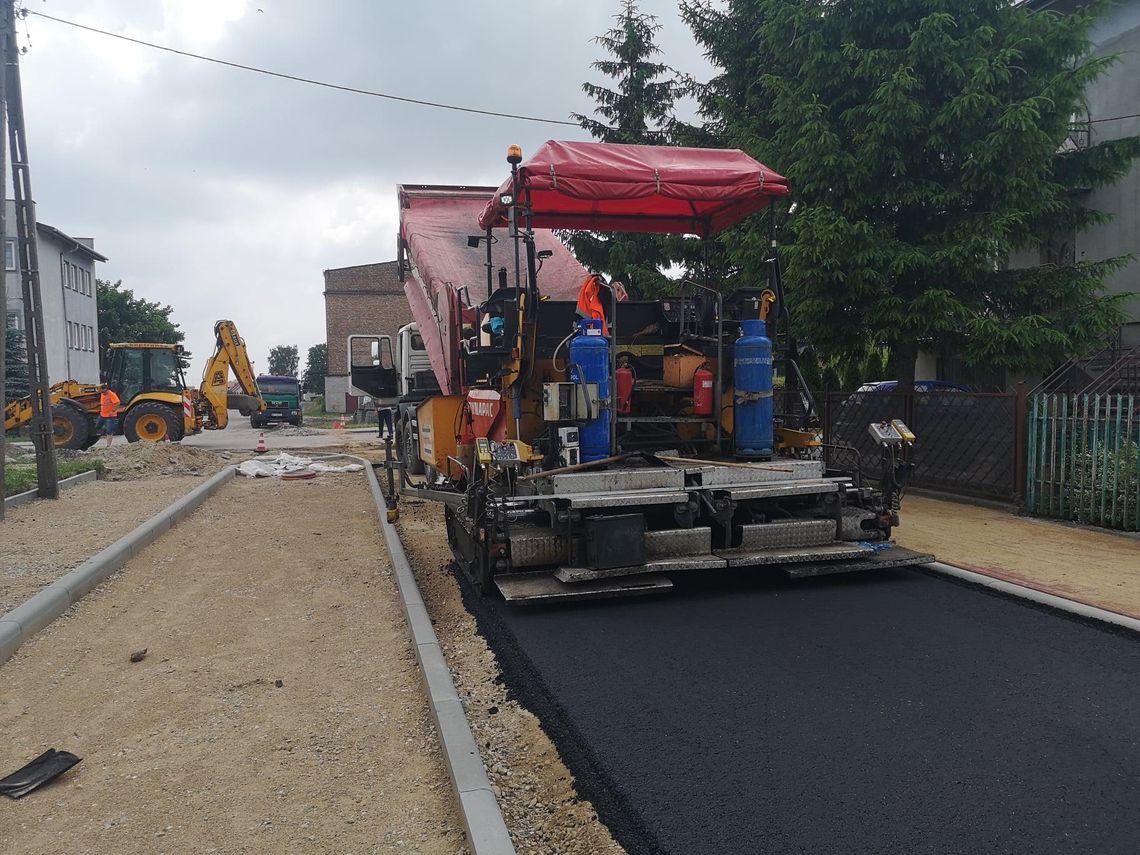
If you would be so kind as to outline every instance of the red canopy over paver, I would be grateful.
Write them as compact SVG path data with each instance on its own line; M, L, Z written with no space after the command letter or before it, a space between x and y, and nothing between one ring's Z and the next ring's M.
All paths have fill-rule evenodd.
M704 237L718 233L768 204L774 198L790 195L788 180L739 150L706 149L583 142L548 141L519 169L521 183L529 190L535 228L694 234ZM506 226L506 210L498 195L512 191L509 177L482 211L478 221L482 228Z
M486 298L486 245L468 247L467 236L480 233L476 219L494 189L489 187L418 187L407 185L397 188L400 204L400 230L413 271L406 279L404 289L441 389L448 393L458 392L458 353L464 304L459 292L466 285L472 305ZM536 250L549 250L554 254L544 261L538 279L539 293L552 300L574 300L588 272L552 232L542 229L535 232ZM513 284L514 266L514 242L501 234L492 246L493 270L506 266Z

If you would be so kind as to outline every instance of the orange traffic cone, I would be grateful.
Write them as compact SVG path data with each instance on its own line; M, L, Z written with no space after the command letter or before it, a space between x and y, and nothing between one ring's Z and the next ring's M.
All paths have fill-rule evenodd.
M264 431L260 432L258 442L254 452L259 454L268 452Z

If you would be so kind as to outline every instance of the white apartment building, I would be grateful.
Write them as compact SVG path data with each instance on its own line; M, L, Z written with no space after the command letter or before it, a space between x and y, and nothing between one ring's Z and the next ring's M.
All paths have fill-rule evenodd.
M47 356L48 381L53 383L68 379L95 384L99 379L99 358L95 263L107 261L106 257L95 251L93 238L72 238L55 227L39 222L36 227ZM25 325L21 281L16 266L15 211L13 202L8 200L6 209L4 248L7 299L6 312L22 330Z

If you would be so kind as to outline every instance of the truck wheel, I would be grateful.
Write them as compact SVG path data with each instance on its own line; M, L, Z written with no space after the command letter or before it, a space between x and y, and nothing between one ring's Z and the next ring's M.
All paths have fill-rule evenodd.
M425 473L424 462L418 457L417 446L410 421L404 421L402 428L402 441L399 449L408 474L415 475L421 475Z
M76 407L66 403L60 403L52 407L53 442L57 448L72 449L81 449L88 447L87 442L91 434L90 425L86 414Z
M260 428L259 422L256 416L250 416L250 424L251 428L256 429Z
M182 438L181 426L171 406L156 402L145 402L134 407L126 415L123 425L123 432L129 442L144 441L156 442L165 440L177 441Z

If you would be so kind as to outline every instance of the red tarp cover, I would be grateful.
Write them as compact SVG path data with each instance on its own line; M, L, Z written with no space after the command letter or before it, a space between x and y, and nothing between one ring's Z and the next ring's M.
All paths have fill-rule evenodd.
M617 231L714 235L768 204L772 198L790 195L787 180L741 151L581 142L547 141L520 169L522 183L530 189L535 227ZM506 211L499 201L499 194L511 191L511 181L508 177L478 217L481 228L506 226Z
M477 219L494 187L422 187L402 186L397 190L400 203L400 229L414 273L406 278L404 289L442 391L453 394L459 392L458 357L463 305L457 289L467 286L472 305L486 300L486 244L473 248L467 246L468 235L480 234ZM539 295L556 300L575 300L588 272L549 230L535 230L536 250L552 250L554 256L545 260L538 276ZM510 284L514 284L514 242L501 234L492 246L493 268L507 267ZM520 247L521 267L525 278L525 248Z

